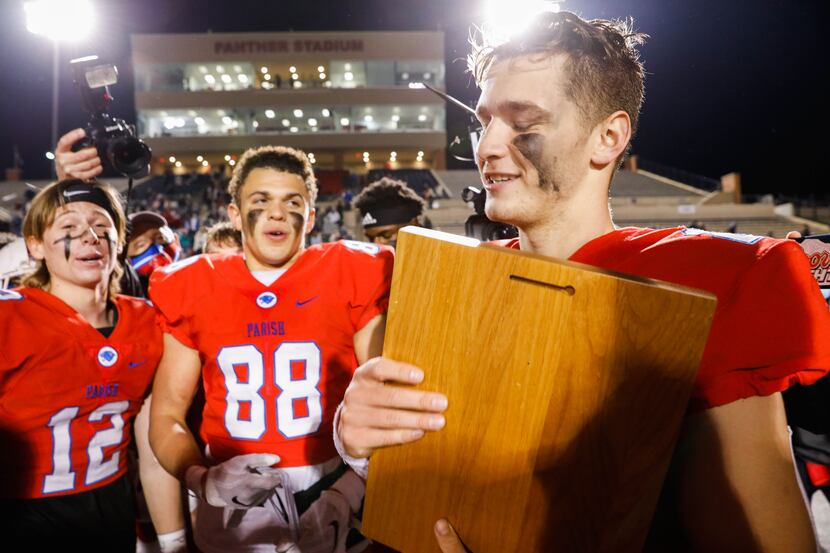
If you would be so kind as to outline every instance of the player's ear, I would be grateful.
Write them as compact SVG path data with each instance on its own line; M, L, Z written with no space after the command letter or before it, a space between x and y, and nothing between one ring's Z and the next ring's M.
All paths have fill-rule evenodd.
M39 261L43 260L45 256L44 249L42 241L33 236L28 236L25 241L29 253L32 258Z
M305 227L305 234L309 234L313 230L316 218L316 208L310 208Z
M627 112L620 110L607 117L597 128L599 133L592 153L591 162L597 166L603 167L609 164L613 164L626 149L631 138L631 121Z
M239 208L235 203L232 202L228 205L227 210L229 219L233 226L235 230L242 232L241 216L241 212Z

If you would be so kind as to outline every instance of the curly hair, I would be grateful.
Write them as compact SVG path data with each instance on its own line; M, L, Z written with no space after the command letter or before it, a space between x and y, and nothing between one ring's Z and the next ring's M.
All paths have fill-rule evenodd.
M251 148L244 152L234 170L228 186L228 192L236 205L240 205L241 188L251 171L258 168L268 168L287 173L297 175L304 180L309 195L310 207L313 207L317 196L317 185L312 166L306 154L301 150L288 147L268 145L256 148Z
M633 30L633 19L611 21L602 19L584 20L572 12L541 12L523 33L496 44L486 31L479 29L472 31L470 39L472 50L468 58L468 68L480 87L490 68L499 61L525 56L538 56L542 58L560 54L566 54L565 69L568 80L564 88L565 94L578 108L586 124L593 126L615 111L624 110L632 121L632 137L636 130L644 95L644 70L636 47L644 43L648 36Z
M382 178L370 184L355 197L353 204L362 214L376 210L408 206L417 217L421 216L427 203L402 181L386 177Z

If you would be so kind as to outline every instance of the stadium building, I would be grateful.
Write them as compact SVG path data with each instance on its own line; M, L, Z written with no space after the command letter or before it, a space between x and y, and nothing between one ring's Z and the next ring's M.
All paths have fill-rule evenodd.
M375 169L444 169L447 143L445 105L441 99L416 84L424 82L442 90L445 86L444 37L442 32L287 32L228 34L224 33L132 35L132 47L138 132L154 151L153 173L160 174L170 169L175 173L234 164L238 155L248 147L272 143L298 147L310 153L318 173L360 174Z
M420 32L328 32L159 34L131 36L138 133L153 148L152 176L135 184L133 209L157 209L148 199L163 195L172 221L203 213L208 192L226 188L229 172L244 149L266 143L300 147L312 157L321 194L320 211L340 200L345 189L357 193L363 185L385 175L404 180L421 196L429 189L437 200L427 214L436 229L463 235L472 208L460 198L465 186L481 186L477 170L446 170L446 103L430 91L413 85L423 82L445 90L444 33ZM830 232L830 215L817 209L799 213L793 203L776 204L773 198L745 198L736 172L715 180L631 156L612 184L610 201L617 224L662 228L685 225L725 231L784 237L791 229L813 234ZM19 235L23 212L34 191L50 181L23 181L17 169L0 188L0 228ZM358 239L363 231L353 212L346 212L344 223ZM106 178L124 192L127 179Z

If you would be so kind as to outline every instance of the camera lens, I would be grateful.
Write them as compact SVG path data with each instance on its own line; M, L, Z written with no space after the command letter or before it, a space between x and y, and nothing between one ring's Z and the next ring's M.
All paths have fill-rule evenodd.
M107 156L109 161L113 168L126 176L136 178L146 175L151 157L151 153L149 147L144 143L138 139L132 136L121 136L110 140L107 146Z

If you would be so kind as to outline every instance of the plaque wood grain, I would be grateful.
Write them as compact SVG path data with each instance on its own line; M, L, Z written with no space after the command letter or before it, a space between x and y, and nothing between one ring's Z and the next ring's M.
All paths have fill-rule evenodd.
M632 552L641 550L686 407L717 301L708 293L493 246L447 234L408 227L399 234L383 356L417 365L425 369L425 380L418 388L443 392L449 397L446 428L413 444L376 451L370 465L363 524L364 535L407 553L438 553L432 530L435 520L447 516L473 553L528 551L561 552Z

